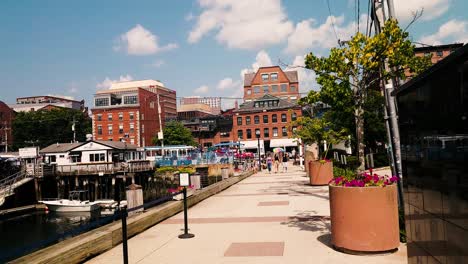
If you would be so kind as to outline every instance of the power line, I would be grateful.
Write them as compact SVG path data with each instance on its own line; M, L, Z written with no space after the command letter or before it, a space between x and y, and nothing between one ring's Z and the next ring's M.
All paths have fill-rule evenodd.
M368 0L367 16L366 23L366 36L369 37L371 33L371 29L369 27L369 21L370 13L371 7L370 9L371 0Z
M328 8L329 13L331 20L332 25L335 36L338 42L339 44L340 42L340 41L337 34L335 27L334 18L332 15L331 11L330 4L329 0L326 0Z
M357 0L357 19L356 17L357 21L357 32L361 31L360 30L360 0Z

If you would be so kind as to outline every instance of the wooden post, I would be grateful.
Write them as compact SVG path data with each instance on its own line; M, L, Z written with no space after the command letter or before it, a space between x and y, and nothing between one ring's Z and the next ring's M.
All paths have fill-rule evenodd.
M36 200L37 201L38 201L42 200L41 187L39 181L39 180L36 176L34 179L35 188Z
M96 176L94 183L94 200L97 200L99 197L99 176Z

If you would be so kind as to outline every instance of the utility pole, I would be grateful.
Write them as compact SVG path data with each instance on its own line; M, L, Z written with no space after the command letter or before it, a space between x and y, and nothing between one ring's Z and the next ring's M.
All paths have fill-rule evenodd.
M4 125L5 141L5 153L9 152L8 151L8 130L9 130L11 129L7 127L7 123L8 122L4 121Z
M164 158L164 138L162 124L161 115L161 111L160 98L159 91L157 91L157 96L158 110L159 128L160 130L158 134L158 139L162 140L161 141L161 153Z
M73 143L76 143L76 134L75 123L77 123L77 121L75 121L75 117L73 117L72 125L73 137Z
M383 80L385 100L389 123L392 145L394 167L396 174L400 179L398 183L399 203L400 208L403 208L403 194L401 181L402 177L401 151L400 144L400 136L398 126L398 119L395 98L391 94L394 89L394 80L390 78L391 79ZM383 0L374 0L373 7L374 14L373 15L376 33L380 33L386 21ZM396 19L395 14L393 0L386 0L390 19ZM384 61L384 71L390 71L388 61Z

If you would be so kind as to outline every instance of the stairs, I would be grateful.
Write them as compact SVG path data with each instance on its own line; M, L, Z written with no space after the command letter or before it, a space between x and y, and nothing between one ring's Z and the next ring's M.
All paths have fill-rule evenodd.
M34 178L30 175L28 175L25 171L21 171L17 173L16 173L5 178L0 180L0 207L4 203L6 198L14 194L14 190L18 187L32 180Z

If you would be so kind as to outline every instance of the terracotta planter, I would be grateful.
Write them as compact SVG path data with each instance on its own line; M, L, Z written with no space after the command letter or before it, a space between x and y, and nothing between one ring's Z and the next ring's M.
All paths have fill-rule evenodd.
M329 183L333 178L333 163L331 162L325 162L323 163L319 161L310 161L309 164L309 172L310 184L313 185L328 185Z
M398 216L397 193L396 184L384 187L351 187L329 186L331 223L331 237L332 243L336 249L344 251L365 252L377 252L390 251L399 247L399 229Z

